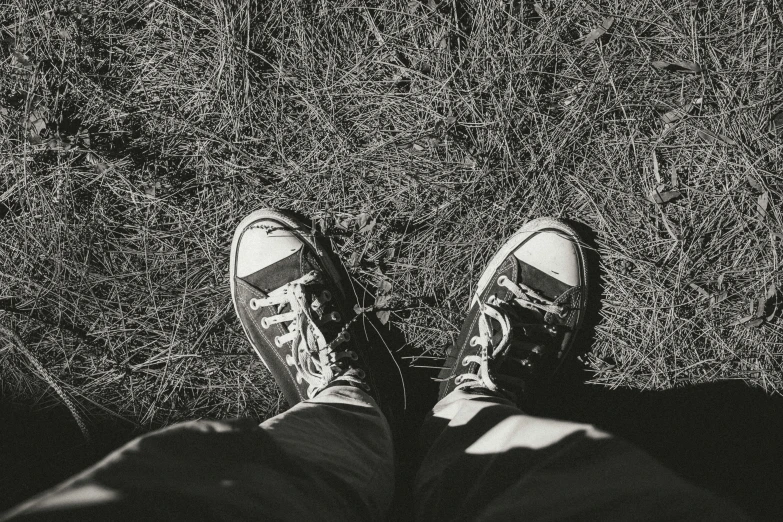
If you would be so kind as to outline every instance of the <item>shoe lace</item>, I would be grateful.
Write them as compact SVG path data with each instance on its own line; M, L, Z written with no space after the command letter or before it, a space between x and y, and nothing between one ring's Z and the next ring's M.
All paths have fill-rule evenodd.
M308 384L307 396L311 398L337 379L350 382L366 388L364 371L359 368L338 364L342 361L355 361L359 358L354 350L335 351L336 347L350 340L350 334L344 327L331 342L327 342L319 326L330 321L339 322L341 318L339 312L323 313L324 304L332 299L330 292L323 290L319 296L309 300L305 287L319 283L320 279L317 272L313 271L269 293L268 297L251 299L249 304L252 310L257 310L263 307L277 307L277 313L261 318L261 327L265 329L273 324L288 323L286 334L274 338L275 345L281 349L286 343L291 343L291 352L286 355L286 363L296 369L295 378L300 385L305 380ZM314 311L320 316L320 322L314 316ZM287 304L289 310L283 313Z
M502 275L497 279L497 284L508 289L513 296L507 299L501 299L494 295L489 297L485 303L480 303L479 334L471 338L470 345L480 347L477 353L463 358L462 362L463 366L477 365L477 371L459 374L455 380L458 389L480 387L495 392L509 392L497 384L498 376L493 373L494 364L507 354L512 343L511 334L511 319L507 310L508 305L517 305L526 309L544 312L546 317L551 314L561 317L566 315L566 307L549 299L522 283L517 283ZM524 386L522 379L504 376L504 380L508 383ZM551 335L555 333L554 327L550 324L547 328ZM530 361L515 360L521 364L530 366ZM499 336L495 326L499 326Z

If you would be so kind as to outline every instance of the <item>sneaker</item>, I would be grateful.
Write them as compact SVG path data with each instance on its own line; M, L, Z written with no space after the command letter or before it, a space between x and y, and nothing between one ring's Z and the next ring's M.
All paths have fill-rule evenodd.
M362 354L349 332L347 297L343 283L345 279L325 250L316 240L310 229L288 214L263 208L252 213L238 225L233 238L230 262L230 280L233 305L251 346L274 377L290 406L315 396L327 387L338 384L355 386L370 391Z
M455 345L450 348L445 366L438 377L441 381L439 400L455 389L476 389L516 400L533 383L552 375L571 348L576 333L582 325L587 303L587 266L583 244L576 231L561 221L549 218L540 218L527 223L508 240L493 257L481 276L467 316Z

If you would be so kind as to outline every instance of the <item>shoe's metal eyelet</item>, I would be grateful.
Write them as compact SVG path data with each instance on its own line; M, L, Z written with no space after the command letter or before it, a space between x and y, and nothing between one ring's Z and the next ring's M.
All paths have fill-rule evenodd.
M342 319L340 313L336 311L333 311L329 316L331 320L331 321L338 322Z
M462 365L465 366L469 366L471 364L470 361L466 358L462 360Z
M257 299L255 298L251 298L249 302L249 305L252 310L258 310L260 307L260 305Z
M477 346L479 338L478 336L472 336L470 340L470 346L473 347Z
M348 353L351 359L354 361L358 360L358 356L356 352L354 351L349 351Z
M264 329L268 329L270 325L270 324L267 317L263 317L261 320L261 327Z
M297 372L295 377L298 384L301 384L303 381L303 377L301 373Z
M349 332L347 331L343 331L345 332L341 332L340 337L341 337L343 341L349 341L351 338L351 336Z
M295 365L295 361L292 355L291 354L287 354L286 357L286 362L289 366L293 366Z
M497 281L497 284L504 287L509 280L507 276L503 275L499 277Z
M282 344L280 336L275 336L274 339L275 344L278 348L282 348L283 346L283 342Z
M332 299L332 295L330 291L328 290L323 290L321 293L321 299L324 301L329 301Z

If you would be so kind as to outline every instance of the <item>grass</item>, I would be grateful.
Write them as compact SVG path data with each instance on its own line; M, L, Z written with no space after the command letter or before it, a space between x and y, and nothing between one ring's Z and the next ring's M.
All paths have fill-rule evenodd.
M70 397L79 416L113 415L145 429L195 417L272 416L285 406L269 373L250 352L230 304L227 274L230 239L237 221L261 205L285 208L311 215L360 283L372 289L381 276L392 284L391 327L399 330L416 356L408 361L433 375L444 349L456 338L471 290L492 250L524 221L544 214L576 220L595 230L601 263L603 292L600 322L586 363L598 385L649 390L728 379L742 380L771 394L783 392L783 330L775 307L781 286L783 116L777 128L772 121L783 108L783 17L775 2L730 0L598 2L466 0L418 2L98 1L62 3L43 0L13 0L0 8L0 322L9 332L0 350L1 394L18 402L51 404L60 400L33 361ZM704 70L658 70L655 60L694 62ZM660 206L647 197L659 185L682 196ZM610 16L615 20L605 35L587 44L583 38ZM361 231L356 224L363 214L377 221Z

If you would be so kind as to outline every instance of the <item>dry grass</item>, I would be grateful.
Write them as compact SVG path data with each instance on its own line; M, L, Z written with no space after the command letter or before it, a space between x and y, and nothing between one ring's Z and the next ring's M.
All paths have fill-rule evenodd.
M403 307L391 321L431 367L458 331L470 289L495 246L525 220L545 214L578 220L597 233L604 280L602 318L588 362L598 384L656 389L722 379L740 379L773 393L783 391L781 365L783 331L777 317L758 327L731 322L756 313L757 302L771 284L781 287L782 136L768 123L783 107L783 16L774 2L737 0L598 2L509 2L482 0L442 2L134 2L123 0L61 4L44 0L14 1L2 8L0 200L0 322L15 330L84 414L112 413L135 424L153 426L199 416L274 415L282 400L265 368L250 355L230 305L227 272L232 227L251 209L262 206L290 208L323 220L338 252L363 284L372 285L379 268L393 284L393 295ZM26 357L0 347L2 392L19 400L57 400ZM645 197L659 182L680 190L684 197L658 208ZM341 231L337 224L364 211L378 220L371 232ZM698 62L705 70L699 73L655 70L652 60ZM610 15L615 22L600 40L585 45L582 39ZM680 120L665 126L660 113L694 102ZM734 145L699 138L699 129L725 135ZM757 209L761 192L770 198L765 214ZM726 298L711 307L710 295Z

